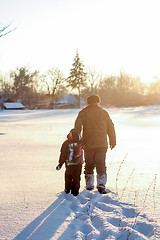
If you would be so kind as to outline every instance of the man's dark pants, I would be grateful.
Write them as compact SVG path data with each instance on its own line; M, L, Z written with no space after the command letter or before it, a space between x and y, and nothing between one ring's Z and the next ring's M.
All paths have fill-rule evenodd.
M104 150L100 150L95 149L91 150L86 150L85 153L85 172L84 170L86 182L86 187L87 189L91 189L94 188L94 170L96 167L97 177L97 188L105 188L105 186L107 178L106 171L106 162L105 164L106 156L106 151Z

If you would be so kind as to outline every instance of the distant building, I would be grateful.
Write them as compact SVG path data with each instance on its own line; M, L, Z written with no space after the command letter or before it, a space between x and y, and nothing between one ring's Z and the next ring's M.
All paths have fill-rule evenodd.
M6 102L4 103L3 104L3 109L10 110L21 110L25 108L25 107L22 103L18 102Z
M68 94L70 95L65 95L64 97L59 99L54 103L54 107L57 108L75 108L79 107L79 103L78 96L73 94ZM86 104L86 100L85 99L81 97L80 99L81 103L81 107L82 106Z

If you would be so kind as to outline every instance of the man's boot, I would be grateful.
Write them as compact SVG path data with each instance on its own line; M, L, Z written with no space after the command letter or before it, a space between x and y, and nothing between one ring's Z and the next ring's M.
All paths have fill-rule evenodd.
M106 189L107 175L108 174L97 174L97 188L99 192L99 193L104 194L108 193L107 192Z
M94 174L87 174L85 175L86 185L86 189L89 190L95 189L94 188Z

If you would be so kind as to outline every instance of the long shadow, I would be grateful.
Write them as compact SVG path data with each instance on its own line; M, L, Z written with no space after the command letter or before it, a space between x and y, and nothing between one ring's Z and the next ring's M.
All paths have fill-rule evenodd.
M59 227L65 220L70 214L69 212L67 217L65 213L63 217L63 204L65 200L64 193L61 193L56 201L51 204L43 213L34 220L23 230L12 240L32 240L30 239L39 240L47 240L51 239L54 235L56 231ZM59 216L60 214L60 218Z

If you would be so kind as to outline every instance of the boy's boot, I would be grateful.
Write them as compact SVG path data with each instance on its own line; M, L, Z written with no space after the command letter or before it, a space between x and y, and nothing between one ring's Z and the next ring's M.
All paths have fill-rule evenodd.
M94 174L87 174L85 175L86 185L86 189L89 190L95 189L94 188Z
M76 196L80 193L79 192L78 190L72 190L71 193L72 194L75 196Z
M107 192L106 189L105 185L106 187L107 178L107 174L97 174L97 188L99 192L99 193L104 194L108 193Z
M66 189L64 190L66 194L70 193L70 189Z

